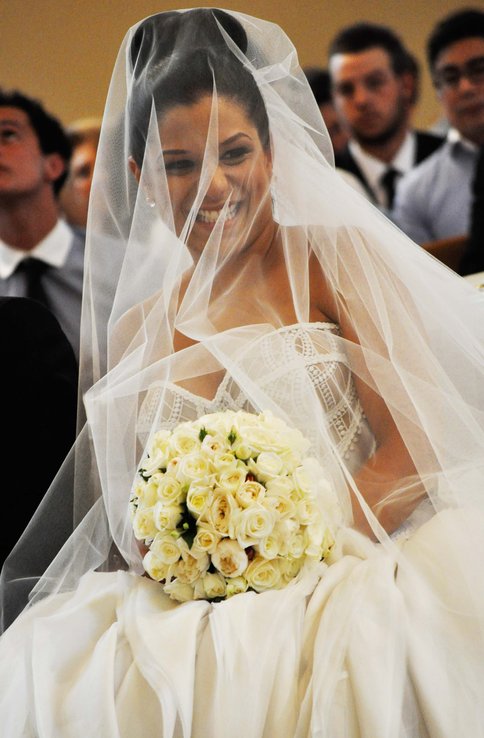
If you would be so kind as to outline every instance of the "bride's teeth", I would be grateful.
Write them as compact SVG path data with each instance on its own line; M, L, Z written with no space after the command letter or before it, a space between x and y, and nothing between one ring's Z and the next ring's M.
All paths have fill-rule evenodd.
M212 211L208 210L199 210L197 217L197 219L203 222L208 223L215 223L219 217L222 211L220 210L216 210ZM238 207L236 203L231 205L227 209L224 220L229 220L235 216Z

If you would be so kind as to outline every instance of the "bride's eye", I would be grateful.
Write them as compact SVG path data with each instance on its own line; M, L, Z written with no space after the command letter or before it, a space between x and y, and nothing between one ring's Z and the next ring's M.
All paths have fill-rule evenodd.
M195 164L194 160L188 159L176 159L169 161L165 162L165 170L167 174L185 174L193 171Z
M239 146L228 150L221 155L220 160L230 165L240 164L252 151L249 147L245 146Z

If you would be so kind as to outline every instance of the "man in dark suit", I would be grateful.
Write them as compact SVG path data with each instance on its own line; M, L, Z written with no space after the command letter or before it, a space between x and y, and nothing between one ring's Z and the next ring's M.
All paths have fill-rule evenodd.
M392 30L376 24L359 23L342 30L331 43L329 53L329 68L331 76L334 102L341 117L351 133L351 139L343 153L336 157L336 166L350 172L359 179L371 200L385 209L391 209L397 179L441 146L442 139L431 134L413 130L410 124L411 115L418 93L418 67L415 60Z
M0 294L11 296L29 296L42 302L55 314L77 355L79 350L79 332L83 273L84 233L70 228L59 216L57 195L67 174L72 145L59 122L44 110L40 103L18 92L5 92L0 90Z
M3 359L0 363L0 386L3 432L0 447L0 466L3 475L2 490L4 503L0 526L0 566L23 532L67 454L75 438L77 390L77 366L73 350L52 313L39 303L29 299L0 297L0 336ZM72 494L64 487L62 506L71 506ZM69 530L59 531L59 548ZM62 509L63 519L68 521L72 516ZM33 540L29 543L35 549L36 544Z

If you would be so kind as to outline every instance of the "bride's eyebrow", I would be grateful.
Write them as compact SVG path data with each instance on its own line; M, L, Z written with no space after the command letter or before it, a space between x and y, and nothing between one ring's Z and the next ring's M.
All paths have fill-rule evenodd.
M252 137L249 135L243 132L239 132L220 143L221 146L224 146L229 145L233 143L240 138L246 138L251 141L252 141Z

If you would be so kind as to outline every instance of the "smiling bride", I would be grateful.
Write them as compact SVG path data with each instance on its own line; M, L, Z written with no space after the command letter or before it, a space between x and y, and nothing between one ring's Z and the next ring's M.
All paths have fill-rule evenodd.
M244 15L210 8L154 14L131 29L123 42L110 85L90 202L82 327L81 384L86 423L71 454L2 571L1 590L5 631L0 640L0 719L5 735L74 738L203 737L449 738L484 735L484 586L480 568L484 552L484 304L472 288L415 245L335 173L329 138L291 42L276 25Z

